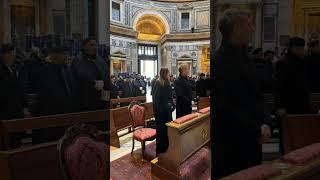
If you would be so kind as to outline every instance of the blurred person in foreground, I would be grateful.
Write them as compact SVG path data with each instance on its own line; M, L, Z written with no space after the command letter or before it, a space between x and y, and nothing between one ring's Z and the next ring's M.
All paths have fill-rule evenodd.
M248 168L261 164L262 160L262 143L270 138L271 132L269 122L264 113L263 100L258 87L255 72L255 65L254 60L249 58L247 47L252 40L255 29L252 20L251 14L243 11L230 9L226 11L219 22L219 29L223 36L222 43L216 53L216 60L214 66L215 67L214 96L213 102L215 103L214 114L212 122L213 140L212 150L213 166L213 179L218 179Z

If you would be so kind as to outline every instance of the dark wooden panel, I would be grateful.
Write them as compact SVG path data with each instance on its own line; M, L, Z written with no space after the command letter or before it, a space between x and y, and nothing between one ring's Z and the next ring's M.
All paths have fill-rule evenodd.
M316 114L314 115L289 115L283 118L282 121L281 125L282 137L282 141L284 150L284 154L294 150L320 141L320 115Z
M7 170L1 169L0 174L1 179L6 180L19 180L23 179L42 180L44 179L49 180L55 180L62 179L59 168L58 161L57 142L53 142L49 143L44 144L21 148L20 149L5 151L0 151L0 167L7 167Z

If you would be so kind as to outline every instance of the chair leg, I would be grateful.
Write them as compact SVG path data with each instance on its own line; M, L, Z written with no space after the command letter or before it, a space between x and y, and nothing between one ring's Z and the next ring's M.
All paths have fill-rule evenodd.
M133 154L134 147L135 145L135 141L133 137L132 138L132 149L131 154Z
M145 141L143 141L142 143L141 141L142 151L142 161L146 160L145 159L145 155L144 157L145 153L144 155L145 149Z

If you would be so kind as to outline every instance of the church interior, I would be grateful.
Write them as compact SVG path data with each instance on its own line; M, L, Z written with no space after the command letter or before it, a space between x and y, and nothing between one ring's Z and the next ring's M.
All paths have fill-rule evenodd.
M252 39L248 46L248 54L254 59L257 77L262 89L263 108L268 118L272 120L271 137L261 144L262 164L238 171L221 179L228 180L320 180L320 77L320 14L320 0L109 0L59 0L0 0L0 173L0 180L107 180L150 180L213 179L213 151L212 147L215 143L213 135L213 126L215 107L213 81L215 54L222 43L223 36L219 30L218 22L227 10L234 9L243 10L251 15L255 31ZM161 84L162 70L167 70L170 104L169 120L164 123L168 141L165 152L157 153L157 141L164 141L157 131L157 118L163 114L156 111L158 101L155 97L155 84ZM288 54L292 37L299 37L303 39L304 58L310 61L305 71L300 65L290 72L289 83L277 81L278 63ZM309 111L296 113L278 111L278 97L274 92L277 86L286 85L287 101L293 102L292 106L305 103L296 90L308 85L308 94L304 93ZM183 103L178 108L179 95L188 96L190 104L190 111L181 115L177 112L189 105ZM177 83L184 72L188 86L183 86L179 92ZM16 57L14 65L4 65L4 60L8 55ZM85 58L89 63L80 64ZM307 73L306 78L302 80L303 73ZM47 113L40 112L47 107Z

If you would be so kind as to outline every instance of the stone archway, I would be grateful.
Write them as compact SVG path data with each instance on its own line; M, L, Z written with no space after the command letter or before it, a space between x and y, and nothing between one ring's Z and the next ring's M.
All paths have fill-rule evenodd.
M162 60L160 63L160 59L162 59L162 51L160 47L160 41L164 35L169 33L169 26L167 22L159 13L155 12L145 12L138 15L134 23L134 30L139 33L137 38L138 42L138 60L137 64L138 68L138 72L144 75L148 76L158 74L159 67L167 65L165 63L164 65ZM152 69L152 72L149 70Z
M163 35L168 33L168 26L166 22L161 17L161 16L154 14L144 14L137 19L134 25L134 29L138 32L138 40L147 41L159 41Z

